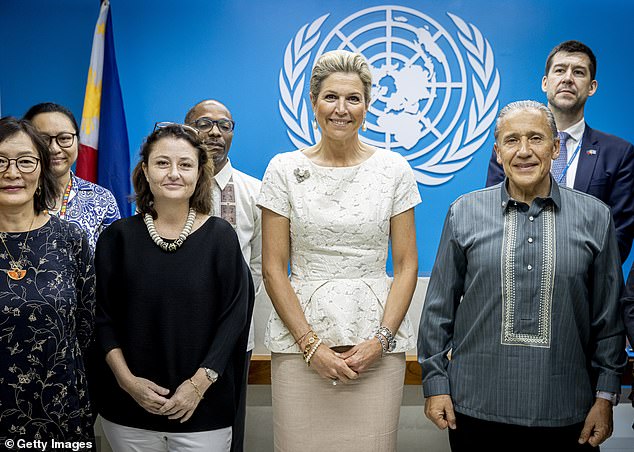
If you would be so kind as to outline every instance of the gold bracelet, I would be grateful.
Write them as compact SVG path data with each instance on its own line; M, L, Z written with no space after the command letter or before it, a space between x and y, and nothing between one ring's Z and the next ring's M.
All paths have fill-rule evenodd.
M188 380L190 382L198 396L201 401L203 398L203 396L199 388L193 381L190 377Z
M310 367L310 363L313 356L318 348L322 343L322 339L318 339L316 343L313 346L309 353L306 355L304 359L308 367Z
M299 338L296 340L294 344L296 344L300 345L302 340L312 332L314 333L312 329L309 329L308 331Z
M318 341L319 337L313 332L311 338L310 336L308 340L305 348L303 353L304 359L305 360L308 355L313 347L316 341ZM299 344L300 346L301 348L301 344Z

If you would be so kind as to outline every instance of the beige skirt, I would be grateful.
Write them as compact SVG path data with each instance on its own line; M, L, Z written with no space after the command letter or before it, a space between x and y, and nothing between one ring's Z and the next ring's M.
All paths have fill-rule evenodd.
M386 354L357 379L347 384L332 385L331 381L321 377L304 363L300 354L271 353L272 401L274 419L274 444L276 452L328 452L332 451L361 452L396 452L398 426L405 371L405 353Z

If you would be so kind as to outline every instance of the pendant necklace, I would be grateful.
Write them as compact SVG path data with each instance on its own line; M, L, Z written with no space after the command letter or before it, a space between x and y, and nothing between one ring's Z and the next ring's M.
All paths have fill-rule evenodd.
M165 251L172 252L176 251L180 247L190 234L196 217L196 211L192 208L190 208L184 227L178 238L173 242L169 243L164 241L158 234L151 214L147 213L144 216L144 221L150 236L154 243Z
M20 258L16 261L11 254L8 248L4 239L5 233L0 234L0 238L9 257L10 269L11 270L7 270L7 275L13 280L20 280L24 278L27 272L27 270L23 268L23 255L28 239L35 218L35 214L32 219L24 241L21 249Z

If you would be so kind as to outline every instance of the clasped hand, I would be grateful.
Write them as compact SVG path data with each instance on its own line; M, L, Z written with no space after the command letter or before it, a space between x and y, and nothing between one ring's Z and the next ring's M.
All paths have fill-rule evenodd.
M182 423L190 419L198 405L200 400L192 384L187 380L181 384L170 398L167 397L170 391L145 378L138 377L134 377L132 381L126 385L125 389L141 407L152 414L168 416L169 419L178 420Z
M338 353L323 345L318 348L311 361L311 365L319 375L325 378L333 380L338 380L344 383L357 379L360 373L365 372L382 354L381 346L377 340L370 339L363 342L342 353Z

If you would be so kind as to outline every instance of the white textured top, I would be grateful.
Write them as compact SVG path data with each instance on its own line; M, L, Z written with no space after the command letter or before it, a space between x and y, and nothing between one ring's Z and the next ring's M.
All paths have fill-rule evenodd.
M316 165L300 151L276 155L270 162L263 179L258 205L288 218L290 222L290 240L291 282L310 325L326 346L355 345L372 336L380 325L391 283L385 268L388 251L391 218L419 204L421 200L412 170L403 157L391 151L378 150L360 165L349 167L324 167ZM273 310L267 324L264 343L273 353L300 353L299 348L277 313ZM403 352L415 346L410 321L406 316L398 332L395 352Z

